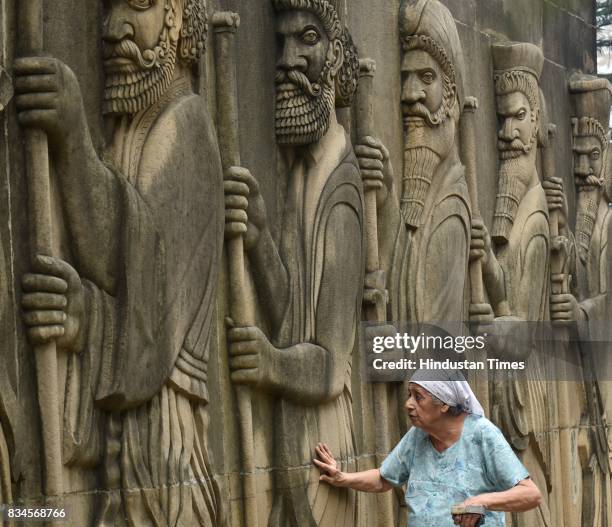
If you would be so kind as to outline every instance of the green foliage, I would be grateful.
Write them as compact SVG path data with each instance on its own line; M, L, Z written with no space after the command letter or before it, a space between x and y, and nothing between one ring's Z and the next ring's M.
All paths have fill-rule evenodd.
M612 50L612 0L595 0L596 4L596 23L598 34L597 44L598 50Z

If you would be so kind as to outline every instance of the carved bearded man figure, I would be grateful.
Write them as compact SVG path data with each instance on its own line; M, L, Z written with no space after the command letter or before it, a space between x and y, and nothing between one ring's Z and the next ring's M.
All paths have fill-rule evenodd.
M569 88L574 104L572 123L575 183L577 196L577 210L573 270L578 282L573 293L551 294L551 319L558 322L579 321L583 365L585 372L585 389L591 396L587 400L592 421L595 425L592 440L593 452L588 469L583 471L583 476L591 491L583 501L584 518L591 525L599 525L603 521L601 515L609 496L612 455L612 432L606 428L606 418L609 423L612 406L612 362L610 358L610 344L612 337L609 329L610 313L606 313L609 297L607 290L611 269L608 250L610 235L610 180L608 124L612 99L608 80L575 72L570 79ZM561 178L546 184L550 210L561 210L563 223L567 223L567 206Z
M574 163L574 170L577 198L576 238L579 260L584 272L578 272L580 293L581 298L590 298L606 292L606 273L607 219L610 211L608 205L610 200L605 191L604 184L606 165L606 155L609 143L608 131L611 100L610 84L606 79L577 74L570 79L569 86L575 109L575 116L572 120Z
M23 278L25 320L34 343L56 338L59 351L67 354L63 463L80 470L99 466L103 487L97 506L96 525L220 525L219 493L211 473L207 451L207 363L213 340L213 311L223 234L222 170L214 130L203 99L193 93L192 69L203 49L206 30L205 0L114 0L107 3L103 33L105 82L103 110L108 122L109 142L103 162L93 147L77 79L65 63L43 56L20 59L15 65L20 124L44 129L48 134L67 238L61 244L69 248L63 260L39 255L31 272Z
M485 233L486 255L484 269L484 281L496 315L495 326L488 331L502 337L498 342L501 353L520 354L523 359L531 352L527 345L517 347L507 335L518 327L517 322L534 322L548 320L549 264L549 229L546 196L540 181L536 164L540 126L541 99L539 82L544 60L541 50L536 46L525 42L492 45L495 90L500 127L498 131L499 179L492 234L495 245L495 253ZM546 478L550 469L550 445L544 432L549 424L545 384L541 380L538 353L532 353L529 359L531 380L492 383L492 418L500 427L514 448L539 488L547 489ZM536 510L516 516L517 525L550 525L549 511L546 502Z
M389 277L389 288L393 321L442 323L463 321L467 312L466 279L470 234L470 204L464 169L459 159L458 126L464 98L462 76L464 68L462 48L452 14L437 0L410 0L402 3L400 14L400 30L402 41L402 110L404 126L404 162L401 191L398 198L387 150L379 141L366 137L356 149L365 178L382 178L385 184L378 195L379 233L382 265Z
M275 423L276 481L275 497L268 524L272 527L357 525L356 497L353 491L333 488L319 481L319 472L311 463L318 442L327 442L345 467L354 464L354 444L350 389L351 359L361 308L364 261L363 236L363 201L361 179L349 137L337 120L335 107L349 103L357 87L358 61L349 34L342 25L334 2L323 0L274 0L279 59L277 63L275 128L278 144L290 170L280 245L273 240L256 180L244 170L232 170L226 182L227 236L238 234L243 227L238 198L248 196L246 246L256 280L258 293L274 331L269 339L257 326L230 329L232 381L249 384L254 389L277 396Z

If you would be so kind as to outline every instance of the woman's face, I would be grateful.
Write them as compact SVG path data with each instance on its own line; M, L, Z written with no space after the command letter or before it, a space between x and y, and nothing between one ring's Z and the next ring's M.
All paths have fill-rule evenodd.
M405 403L404 407L413 425L426 430L430 428L444 417L446 406L441 406L435 403L430 393L419 385L410 382L408 390L408 398Z

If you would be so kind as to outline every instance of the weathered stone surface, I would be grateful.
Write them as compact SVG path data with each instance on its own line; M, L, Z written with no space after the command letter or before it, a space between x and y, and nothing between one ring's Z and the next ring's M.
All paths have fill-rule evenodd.
M571 118L595 118L607 132L608 122L594 103L580 104L576 80L596 72L594 5L590 0L437 0L408 2L426 10L423 20L401 9L407 2L354 0L60 0L42 3L44 61L14 61L32 54L24 40L23 0L0 0L0 82L10 74L18 99L2 84L0 116L0 336L0 503L41 506L48 482L33 344L56 341L63 491L71 525L106 525L307 526L405 525L403 494L390 499L329 488L311 462L317 442L328 442L345 470L374 469L405 430L402 383L378 388L363 377L359 322L434 322L512 317L526 321L582 319L583 342L590 338L588 321L610 322L610 258L606 252L609 191L599 190L594 234L581 246L585 202L575 188L577 138L596 126L577 134ZM605 442L611 402L605 348L594 365L585 360L583 349L567 346L558 352L585 371L598 370L598 383L531 385L524 392L480 384L477 390L546 495L541 510L512 518L512 526L606 527L612 518L611 445ZM556 139L532 145L528 168L538 186L552 157L557 168L537 200L544 245L526 269L500 244L487 264L474 264L483 249L470 239L472 222L493 232L498 190L500 94L493 73L505 59L498 45L520 42L526 57L544 57L538 80L547 112L536 120L544 132L554 122ZM30 118L49 135L52 262L33 263L31 192L24 149L28 112L51 103L35 94L50 89L40 77L47 67L57 78L61 115ZM109 40L130 37L144 51L160 89L104 90L112 69L104 68L104 36L109 37L109 14L126 17ZM456 92L427 110L445 109L441 122L405 128L408 77L424 65L448 76ZM374 59L377 67L364 103L372 105L368 123L354 100L357 60L348 43L349 33L360 57ZM367 220L380 177L397 191L378 203L378 230L368 231ZM421 197L403 178L435 164L435 176ZM456 77L431 48L406 42L415 32L439 40ZM219 32L219 13L231 11L241 15L235 38ZM557 233L575 250L571 267L552 247ZM478 110L463 122L465 97L477 98ZM222 240L222 178L226 181L226 239ZM165 83L156 76L172 59L174 46L178 55ZM367 268L373 243L380 252L380 269ZM602 143L602 177L612 180L609 158ZM485 298L475 300L481 266L485 275ZM511 252L522 253L521 240L509 230ZM401 204L401 198L425 201L422 211ZM62 295L51 310L41 292ZM470 130L475 134L475 149L461 149ZM589 242L600 255L596 262L584 254ZM119 86L139 80L128 75L113 80ZM563 274L567 287L550 281L553 274ZM551 217L568 225L554 234ZM59 328L74 335L49 337ZM489 269L497 257L503 271ZM551 407L545 419L536 408ZM425 150L437 152L438 166Z

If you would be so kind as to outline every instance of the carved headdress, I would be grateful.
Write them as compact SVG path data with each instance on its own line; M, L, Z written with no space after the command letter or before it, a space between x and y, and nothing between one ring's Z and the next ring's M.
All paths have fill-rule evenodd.
M404 51L415 49L422 49L431 55L439 64L451 85L455 87L460 110L463 106L464 96L463 74L465 67L462 47L457 30L456 24L448 8L437 0L403 0L400 9L400 34ZM449 111L455 101L447 101Z
M286 10L304 10L312 12L319 18L325 29L330 42L339 39L343 46L344 54L343 63L335 79L336 107L347 107L351 105L357 89L359 74L359 64L357 50L348 29L342 21L343 10L339 8L342 0L272 0L274 7L277 11Z
M532 119L537 120L540 115L541 104L539 82L544 62L544 57L540 48L534 44L528 43L509 42L509 43L492 44L492 55L494 70L495 91L498 96L516 92L523 93L529 102L532 112Z
M612 97L611 86L608 80L604 78L583 74L576 72L569 79L569 90L571 94L574 107L574 118L572 119L573 135L577 137L592 136L599 138L603 151L607 149L609 140L607 131L609 126L610 110L612 103Z

